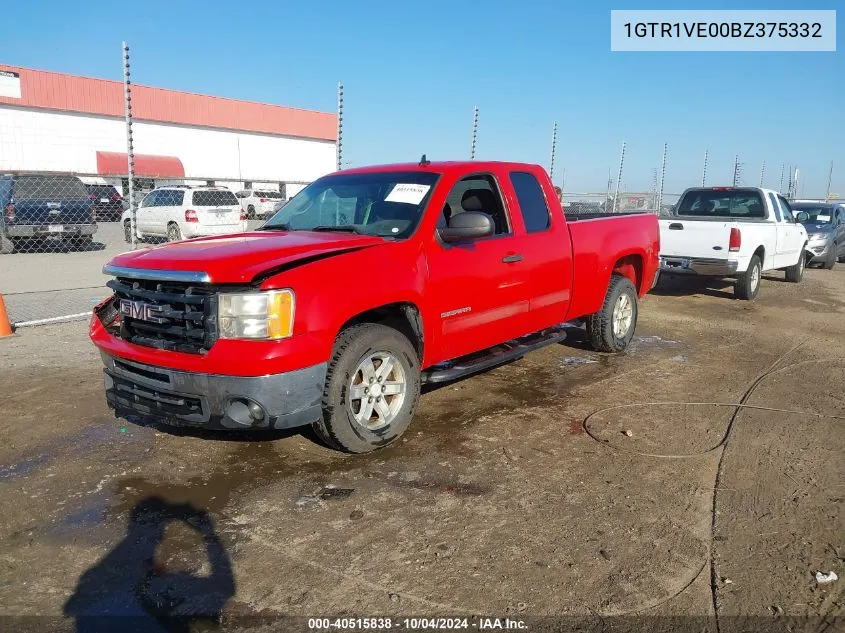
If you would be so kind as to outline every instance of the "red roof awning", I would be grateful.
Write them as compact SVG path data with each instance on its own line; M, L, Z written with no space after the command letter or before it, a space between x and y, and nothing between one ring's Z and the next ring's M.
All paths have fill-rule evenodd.
M169 156L134 154L135 176L142 177L184 178L185 174L183 165L178 157ZM101 152L96 152L98 174L104 176L126 175L128 171L128 157L126 153L112 152Z

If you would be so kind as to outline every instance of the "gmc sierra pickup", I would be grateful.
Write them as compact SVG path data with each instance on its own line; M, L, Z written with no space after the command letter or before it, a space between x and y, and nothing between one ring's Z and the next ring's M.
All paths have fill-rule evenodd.
M546 172L537 165L497 162L428 162L352 169L322 177L301 191L256 232L201 238L120 254L105 267L114 294L95 308L89 331L104 360L106 399L117 415L140 414L172 423L227 429L278 429L310 424L328 445L350 452L363 453L389 444L404 432L413 416L422 384L450 381L520 357L532 350L564 339L563 323L584 318L589 339L597 351L624 351L635 331L639 298L652 288L658 269L659 235L656 215L604 216L567 222Z

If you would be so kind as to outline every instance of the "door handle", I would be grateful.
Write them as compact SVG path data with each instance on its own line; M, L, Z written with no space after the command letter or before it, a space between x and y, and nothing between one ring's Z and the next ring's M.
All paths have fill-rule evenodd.
M519 254L514 254L504 257L502 260L503 263L515 263L519 262L523 260L523 255Z
M671 230L683 230L684 228L683 224L679 223L671 223L668 228Z

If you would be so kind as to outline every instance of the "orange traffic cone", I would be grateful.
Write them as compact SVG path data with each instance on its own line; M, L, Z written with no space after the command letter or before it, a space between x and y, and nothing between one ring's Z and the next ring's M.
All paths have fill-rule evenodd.
M0 338L12 335L13 332L11 326L7 313L3 297L4 296L0 295Z

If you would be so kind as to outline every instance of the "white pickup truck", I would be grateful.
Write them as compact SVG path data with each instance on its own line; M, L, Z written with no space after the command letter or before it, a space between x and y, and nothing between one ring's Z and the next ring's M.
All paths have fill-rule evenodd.
M669 217L660 220L660 274L682 274L736 278L735 297L751 301L757 296L762 273L777 269L786 271L786 280L798 283L802 278L807 257L805 253L808 237L800 217L796 218L788 202L777 191L747 187L688 188L682 195Z

